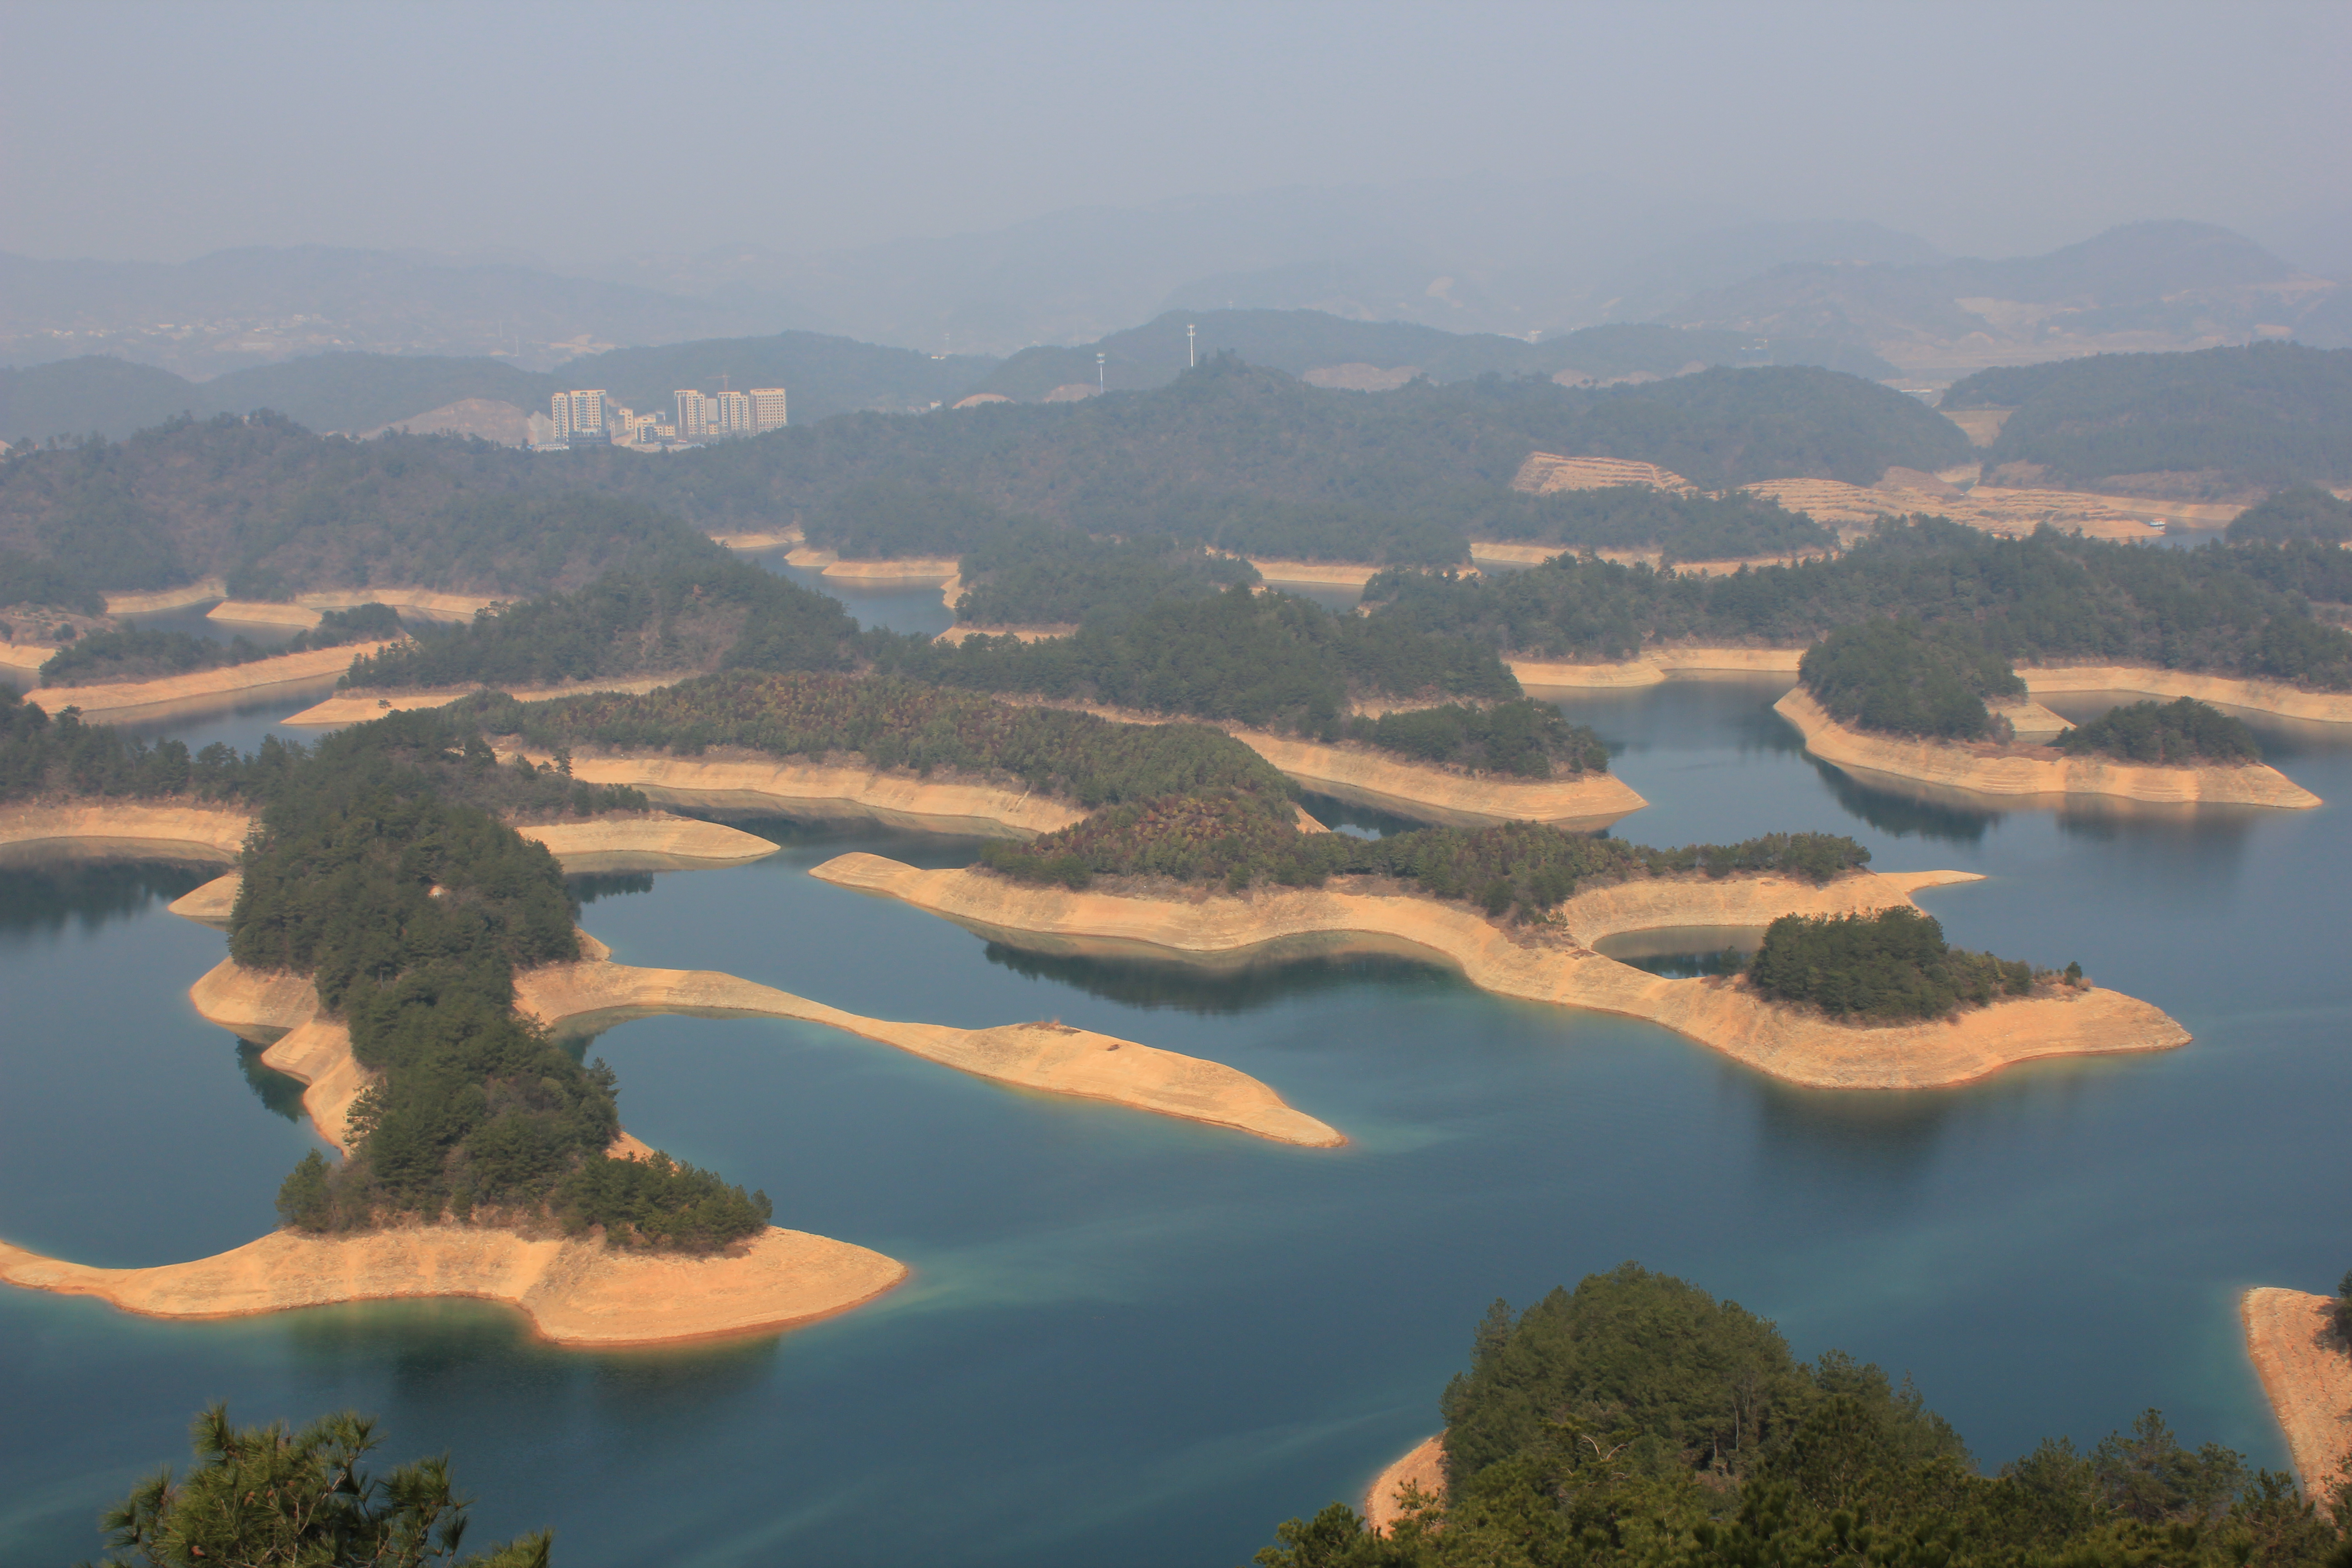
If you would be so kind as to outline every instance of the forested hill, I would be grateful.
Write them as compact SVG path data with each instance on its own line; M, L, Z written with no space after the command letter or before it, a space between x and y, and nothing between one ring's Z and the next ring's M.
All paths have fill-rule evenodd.
M1986 456L1990 470L2006 481L2092 489L2108 487L2184 499L2252 499L2252 493L2299 483L2336 486L2352 483L2352 350L2322 350L2279 342L2190 353L2105 355L1980 372L1954 384L1942 399L1945 409L2013 408Z
M1651 460L1713 489L1774 477L1819 476L1868 484L1891 465L1933 469L1967 455L1958 429L1912 399L1860 379L1814 368L1720 369L1635 386L1569 390L1539 378L1415 385L1378 396L1321 390L1223 356L1159 391L1066 405L992 405L910 416L852 415L662 458L611 450L536 455L444 437L325 438L273 416L174 421L125 441L17 451L0 466L0 602L166 586L218 572L242 597L374 582L486 593L542 591L582 584L667 528L648 508L704 529L768 530L804 521L814 541L847 542L894 494L911 523L876 552L957 555L986 536L953 533L953 520L1019 511L1098 533L1169 533L1247 552L1417 563L1461 559L1460 533L1510 497L1506 486L1535 450ZM1737 539L1785 542L1786 525L1740 520ZM1506 531L1575 543L1543 518ZM1413 515L1451 519L1433 546ZM625 511L577 504L592 499L634 503Z

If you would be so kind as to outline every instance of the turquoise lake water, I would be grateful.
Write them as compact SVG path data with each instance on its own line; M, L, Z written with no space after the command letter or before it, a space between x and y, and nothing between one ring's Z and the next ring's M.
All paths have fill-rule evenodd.
M1864 790L1804 758L1763 685L1685 685L1566 705L1617 747L1616 769L1653 803L1617 832L1660 844L1798 827L1854 833L1885 869L1954 866L1990 879L1925 895L1956 942L2089 972L2169 1010L2199 1038L2164 1057L2026 1067L1960 1091L1883 1095L1790 1090L1652 1026L1487 998L1442 970L1394 960L1325 962L1209 979L1174 966L1029 957L803 873L845 849L957 865L969 842L768 823L780 854L738 869L585 880L583 922L627 963L724 969L863 1013L971 1026L1050 1017L1232 1063L1350 1135L1344 1151L1301 1151L1132 1111L1010 1090L812 1026L776 1021L637 1020L602 1036L633 1132L772 1194L779 1222L875 1247L912 1265L915 1281L872 1308L779 1339L593 1356L534 1344L510 1312L467 1302L361 1306L217 1323L159 1324L72 1299L0 1289L1 1562L65 1561L95 1552L95 1510L184 1447L187 1417L215 1397L249 1421L355 1406L383 1417L390 1461L448 1448L479 1506L477 1540L551 1523L564 1564L1240 1564L1285 1518L1357 1493L1379 1466L1436 1426L1436 1397L1495 1296L1519 1303L1630 1257L1774 1317L1803 1355L1836 1346L1909 1374L1991 1467L2058 1433L2090 1442L2157 1404L2183 1436L2285 1460L2238 1339L2235 1294L2256 1282L2326 1289L2351 1261L2352 992L2342 954L2352 882L2344 813L1972 813ZM222 936L163 911L209 870L71 865L0 869L0 1237L92 1264L162 1263L234 1247L268 1228L278 1180L313 1142L278 1080L189 1009L185 987L223 953ZM2352 801L2352 745L2270 730L2273 758L2324 798ZM286 705L156 731L255 745Z

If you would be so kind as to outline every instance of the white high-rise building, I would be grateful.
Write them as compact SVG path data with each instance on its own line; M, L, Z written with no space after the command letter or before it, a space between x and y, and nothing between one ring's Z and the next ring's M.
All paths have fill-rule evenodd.
M753 434L751 402L749 393L723 389L715 400L717 405L715 420L711 421L713 434L730 436Z
M555 393L550 400L556 440L568 441L575 437L604 434L606 427L605 403L606 394L604 389L575 390Z
M752 428L754 433L761 433L784 426L787 422L787 395L785 388L751 389L748 395L751 404Z
M715 402L695 389L678 389L674 394L676 407L676 426L678 439L685 441L699 440L706 433L709 415L715 413Z

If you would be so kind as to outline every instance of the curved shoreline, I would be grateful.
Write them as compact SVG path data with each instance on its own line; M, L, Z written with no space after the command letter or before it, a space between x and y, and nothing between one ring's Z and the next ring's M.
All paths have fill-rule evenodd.
M214 576L169 589L102 595L105 611L108 616L131 616L163 613L225 598L227 591L223 577Z
M356 658L393 646L391 642L372 642L269 657L245 663L143 681L130 681L87 686L30 689L23 696L53 716L67 706L79 707L85 720L116 721L135 718L196 712L207 707L230 706L275 690L331 685Z
M508 598L437 592L415 588L394 587L326 590L296 595L290 602L224 600L208 610L206 618L234 624L316 627L327 610L351 610L367 605L381 605L433 620L467 622L483 609L509 602Z
M1361 1512L1370 1529L1384 1535L1405 1514L1399 1493L1408 1484L1417 1487L1423 1495L1442 1501L1446 1494L1444 1472L1444 1432L1441 1430L1418 1443L1382 1469L1370 1484L1361 1500Z
M345 693L331 696L278 721L289 727L338 727L381 717L389 712L445 707L482 689L499 690L520 701L534 701L592 693L641 694L670 686L701 673L692 670L602 680L595 679L549 687L505 689L480 685L431 689L348 689Z
M1069 826L1087 815L1076 805L995 784L950 782L898 772L760 757L692 758L657 753L573 755L573 776L587 783L636 787L656 803L720 812L778 815L803 818L874 820L894 827L977 837L1026 839Z
M2242 1293L2239 1310L2249 1355L2273 1415L2286 1438L2305 1497L2322 1504L2334 1485L2352 1479L2345 1462L2352 1457L2352 1354L2328 1330L2332 1298L2277 1288L2254 1288Z
M101 1268L53 1259L0 1241L0 1282L54 1293L93 1296L124 1311L163 1319L220 1319L368 1300L463 1296L519 1309L540 1337L565 1347L613 1349L777 1331L841 1313L873 1300L909 1277L906 1265L861 1246L773 1226L746 1244L707 1257L616 1250L594 1240L527 1237L510 1230L435 1225L337 1237L279 1230L214 1257L149 1268Z
M2103 796L2144 803L2229 805L2305 810L2323 805L2319 797L2264 764L2173 767L2136 764L2097 757L2071 756L2051 748L1972 745L1865 733L1839 723L1801 686L1787 692L1774 708L1803 734L1808 752L1850 772L1997 797Z
M2168 700L2187 697L2245 711L2321 723L2352 723L2352 693L2312 692L2281 682L2172 670L2140 664L2018 666L2017 671L2033 699L2071 694L2114 694ZM1640 689L1673 680L1786 676L1793 684L1804 647L1651 647L1632 659L1597 664L1512 658L1504 661L1525 687L1566 690Z
M1899 1089L1955 1087L2036 1058L2164 1050L2189 1043L2189 1032L2152 1005L2101 989L2010 1001L1922 1025L1850 1026L1761 1001L1740 981L1663 979L1574 945L1622 930L1702 925L1761 925L1777 913L1853 913L1910 902L1916 889L1979 879L1966 873L1855 874L1820 887L1782 879L1653 879L1645 890L1593 889L1561 907L1572 940L1522 939L1466 909L1423 897L1320 889L1163 900L1032 888L973 870L924 871L868 854L848 854L812 869L822 879L924 908L994 941L1051 952L1120 952L1193 962L1233 963L1295 950L1409 952L1452 964L1474 984L1500 995L1623 1016L1658 1024L1771 1077L1811 1088Z
M1394 814L1451 826L1484 826L1522 819L1574 830L1604 827L1649 804L1613 773L1592 773L1540 781L1473 775L1406 762L1373 750L1300 741L1234 726L1226 731L1255 752L1279 772L1317 793Z

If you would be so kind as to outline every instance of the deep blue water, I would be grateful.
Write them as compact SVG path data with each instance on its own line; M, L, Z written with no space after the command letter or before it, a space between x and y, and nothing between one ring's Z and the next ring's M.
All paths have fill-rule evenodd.
M1323 962L1209 979L1169 965L1030 958L803 873L849 847L954 865L969 843L767 824L782 852L752 867L594 882L582 920L625 962L722 968L858 1011L973 1026L1050 1016L1234 1064L1355 1140L1341 1152L1297 1151L1137 1112L1009 1090L811 1026L775 1021L637 1020L592 1044L618 1068L631 1131L774 1195L780 1222L876 1247L913 1265L916 1281L874 1307L782 1338L711 1348L586 1356L532 1344L500 1310L461 1301L334 1309L228 1323L162 1325L75 1300L0 1291L0 1406L26 1413L0 1439L0 1562L86 1556L94 1510L181 1447L187 1416L216 1396L250 1420L356 1406L384 1417L393 1458L448 1448L479 1507L477 1540L551 1522L564 1563L1241 1563L1283 1519L1357 1491L1378 1466L1435 1426L1435 1398L1493 1297L1520 1302L1633 1257L1776 1318L1801 1354L1837 1346L1910 1374L1990 1466L2058 1433L2089 1442L2157 1404L2188 1441L2220 1440L2274 1466L2284 1455L2239 1345L2234 1295L2253 1282L2327 1288L2352 1260L2344 1115L2352 1100L2352 996L2339 955L2352 890L2342 806L2299 814L1969 812L1864 791L1802 757L1764 686L1685 685L1570 705L1617 748L1616 768L1653 803L1617 831L1657 844L1799 827L1855 833L1885 868L1957 866L1990 879L1926 895L1956 942L2089 972L2181 1017L2199 1040L2162 1058L2031 1067L1941 1094L1837 1094L1782 1088L1653 1026L1490 999L1438 969L1397 961ZM277 1181L311 1140L184 994L222 941L161 908L197 873L87 868L0 881L0 1237L95 1263L161 1262L230 1247L265 1229ZM2272 731L2285 771L2331 801L2352 799L2352 746ZM262 713L180 730L252 744Z

